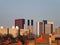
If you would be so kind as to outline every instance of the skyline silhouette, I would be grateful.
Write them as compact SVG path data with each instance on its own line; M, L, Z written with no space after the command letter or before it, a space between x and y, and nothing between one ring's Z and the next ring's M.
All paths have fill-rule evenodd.
M12 27L10 26L14 25L14 20L16 19L20 19L18 18L22 19L20 18L29 19L33 19L35 24L36 22L36 21L40 20L38 21L44 20L53 21L54 23L54 27L59 27L60 25L59 26L60 22L59 20L60 16L60 0L28 0L30 1L26 0L0 0L0 26Z

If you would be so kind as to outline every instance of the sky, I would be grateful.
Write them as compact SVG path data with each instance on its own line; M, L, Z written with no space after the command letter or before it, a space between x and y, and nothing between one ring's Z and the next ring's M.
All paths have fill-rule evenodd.
M12 25L14 25L14 21L15 19L21 19L23 18L27 20L27 19L30 19L30 20L33 19L34 20L34 24L36 24L37 21L47 20L48 21L54 22L54 27L59 27L60 26L60 0L0 0L0 26L11 27ZM27 24L27 23L26 23ZM36 25L35 26L36 26Z

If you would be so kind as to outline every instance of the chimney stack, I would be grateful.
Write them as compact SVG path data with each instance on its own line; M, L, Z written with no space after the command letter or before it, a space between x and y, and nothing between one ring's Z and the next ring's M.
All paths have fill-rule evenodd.
M30 26L30 20L28 20L27 23L28 26Z
M31 20L31 26L33 26L33 20Z

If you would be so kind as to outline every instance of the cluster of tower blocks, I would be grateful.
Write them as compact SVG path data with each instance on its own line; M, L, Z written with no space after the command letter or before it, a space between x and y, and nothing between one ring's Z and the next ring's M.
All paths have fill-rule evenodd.
M14 45L27 45L28 41L29 43L29 38L28 40L27 36L20 36L20 30L19 29L24 29L25 19L16 19L15 22L15 27L18 26L19 27L18 31L18 37L14 38L13 39L12 35L9 35L9 27L7 30L7 35L2 37L1 35L0 37L0 45L13 45L10 43L17 43ZM37 43L41 43L41 42L50 44L51 45L53 41L54 43L56 40L57 44L58 45L60 45L60 38L56 38L54 34L53 33L53 27L51 27L51 33L52 34L48 35L48 39L46 38L45 29L45 24L47 24L47 22L48 21L44 20L44 33L39 36L41 37L37 38L37 37L33 39L35 43L35 45L37 45ZM27 20L28 24L27 22L27 25L30 26L30 20ZM31 20L31 26L33 26L33 20ZM4 33L4 32L3 31L3 33Z

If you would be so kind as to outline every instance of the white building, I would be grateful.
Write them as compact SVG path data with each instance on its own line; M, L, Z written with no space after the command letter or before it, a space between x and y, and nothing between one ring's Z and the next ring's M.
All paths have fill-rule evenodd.
M39 38L39 34L40 36L43 32L44 26L43 27L43 22L39 22L39 20L36 24L36 34Z

